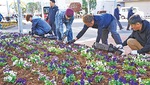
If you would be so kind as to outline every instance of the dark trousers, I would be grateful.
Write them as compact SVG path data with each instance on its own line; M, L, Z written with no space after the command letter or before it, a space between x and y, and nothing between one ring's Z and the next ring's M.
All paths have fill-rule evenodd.
M57 36L56 32L56 28L55 23L50 23L51 28L51 32L50 30L49 34L55 34L53 35Z
M118 25L121 31L122 28L123 30L123 28L119 20L116 20Z
M130 25L129 23L126 30L129 30L130 26Z

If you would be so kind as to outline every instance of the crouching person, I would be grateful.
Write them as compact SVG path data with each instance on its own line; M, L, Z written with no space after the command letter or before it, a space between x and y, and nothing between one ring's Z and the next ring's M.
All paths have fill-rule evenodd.
M150 53L150 23L146 20L142 20L140 16L138 15L132 15L129 19L128 23L132 26L131 27L133 30L132 34L123 42L123 46L129 45L128 46L130 47L132 51L131 50L131 54L141 54Z
M44 37L44 35L50 32L51 28L49 24L45 21L43 20L39 17L30 15L29 13L26 17L26 21L30 21L32 23L31 34L33 35L37 35L43 37Z

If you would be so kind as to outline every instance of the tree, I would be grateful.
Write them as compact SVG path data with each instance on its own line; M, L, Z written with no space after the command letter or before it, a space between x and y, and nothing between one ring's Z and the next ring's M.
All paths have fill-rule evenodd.
M33 2L29 2L28 4L27 2L26 9L27 13L35 14L34 13L37 9L38 11L38 5L37 4Z
M17 5L18 3L14 1L15 2L13 2L8 6L16 11L15 12L16 14L18 11ZM25 13L26 11L26 4L25 3L21 1L21 5L22 13Z
M95 1L97 0L89 0L89 4L90 10L92 10L96 9L97 2ZM85 10L86 13L88 13L88 2L86 0L82 0L82 9Z
M82 9L85 10L86 14L88 13L88 8L86 0L82 0Z
M97 0L91 0L89 1L90 9L91 10L97 9L96 8L97 2L95 1Z

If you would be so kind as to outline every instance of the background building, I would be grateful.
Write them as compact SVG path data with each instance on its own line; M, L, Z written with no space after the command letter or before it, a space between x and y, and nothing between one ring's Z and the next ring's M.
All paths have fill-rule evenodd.
M150 10L149 3L150 5L150 0L117 0L117 2L122 4L122 6L129 7L133 6L134 7L138 7L140 11L143 11L144 13L145 18L150 18Z

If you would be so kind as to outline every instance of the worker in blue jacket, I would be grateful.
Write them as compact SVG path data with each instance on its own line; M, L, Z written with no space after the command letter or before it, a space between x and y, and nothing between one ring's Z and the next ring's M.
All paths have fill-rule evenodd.
M48 22L52 29L50 33L51 34L57 36L56 32L55 19L56 12L58 11L58 6L55 5L55 0L50 0L50 6L48 15L49 16L45 19L49 21Z
M28 21L31 21L32 22L32 26L31 31L32 29L32 35L35 35L33 34L44 37L44 35L49 33L51 29L50 25L44 20L39 17L35 16L33 17L32 15L28 14L26 17L27 22Z
M119 34L118 34L116 30L117 30L117 26L116 22L117 23L115 18L110 14L106 13L98 15L85 15L83 18L84 25L83 29L79 32L75 39L72 39L74 40L68 42L68 43L72 43L74 42L83 36L83 35L89 28L90 27L98 29L97 35L96 42L100 42L100 38L101 39L103 44L108 44L108 40L107 42L109 32L111 32L111 34L114 40L117 45L117 47L121 48L122 46L122 41Z
M121 6L120 4L117 4L117 9L116 7L114 11L114 15L115 17L117 22L120 29L120 30L123 29L123 28L119 20L120 20L120 14L121 16L120 11L121 10L119 10Z

